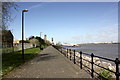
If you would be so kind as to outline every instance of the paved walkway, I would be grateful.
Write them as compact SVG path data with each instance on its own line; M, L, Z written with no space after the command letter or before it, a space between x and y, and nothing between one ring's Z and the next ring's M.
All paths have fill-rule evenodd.
M49 46L49 47L45 49L32 60L17 68L10 72L6 75L5 74L4 78L90 78L90 75L86 73L86 72L82 70L76 65L75 65L65 57L58 51L54 48L51 46Z

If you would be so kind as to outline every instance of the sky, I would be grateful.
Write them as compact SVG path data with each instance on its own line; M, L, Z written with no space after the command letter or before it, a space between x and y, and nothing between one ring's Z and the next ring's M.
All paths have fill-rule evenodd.
M20 40L21 38L21 13L23 9L28 9L29 11L25 13L25 26L24 24L25 30L25 38L27 38L33 35L34 36L40 36L40 32L42 32L42 37L43 39L45 34L47 35L47 39L51 41L51 38L54 38L54 42L57 43L57 42L66 43L77 43L75 44L86 43L105 42L112 42L110 41L117 42L118 40L118 3L116 2L16 2L17 5L19 5L19 7L18 11L14 11L13 9L12 13L14 20L11 24L9 28L11 30L12 30L14 37L15 40Z

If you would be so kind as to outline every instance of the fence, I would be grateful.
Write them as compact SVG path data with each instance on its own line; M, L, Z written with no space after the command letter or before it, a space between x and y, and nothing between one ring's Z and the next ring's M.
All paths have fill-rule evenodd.
M79 56L76 56L76 51L71 49L66 49L68 48L60 47L62 48L57 48L60 52L61 50L61 54L62 53L68 58L72 61L75 63L73 64L77 64L80 68L85 70L83 67L83 66L87 68L88 69L87 73L89 70L89 74L90 73L92 78L95 78L94 73L98 75L99 76L101 76L98 78L102 78L104 80L108 80L108 79L102 76L97 72L94 70L94 66L96 66L100 68L104 69L111 72L111 73L115 74L116 78L116 80L119 80L120 73L119 72L119 66L120 62L118 58L117 58L114 60L99 56L97 56L92 53L91 54L82 52L83 51L78 52L79 54ZM99 65L94 62L93 58L95 58L95 57L105 60L109 61L114 62L116 67L116 71L113 71L109 69ZM83 58L83 54L84 55L91 57L91 61L88 60ZM91 68L87 66L83 63L85 61L91 64Z
M8 53L16 51L18 51L22 50L22 44L16 44L18 45L14 45L14 47L5 48L1 48L0 51L3 53ZM33 48L33 45L29 43L24 43L24 49Z

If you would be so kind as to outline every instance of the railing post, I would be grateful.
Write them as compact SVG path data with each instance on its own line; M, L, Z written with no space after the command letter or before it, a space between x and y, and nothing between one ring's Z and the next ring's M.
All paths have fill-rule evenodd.
M75 57L75 49L74 52L74 64L76 64Z
M61 48L61 54L62 52L62 46Z
M71 48L70 50L70 61L71 59Z
M67 50L67 59L68 57L68 48Z
M92 52L91 57L91 75L93 79L94 75L93 73L94 73L93 63L94 64L93 60L94 54Z
M117 57L115 61L116 67L116 71L115 76L116 74L116 80L119 80L119 62L120 62L118 58Z
M80 51L80 67L82 70L82 51Z

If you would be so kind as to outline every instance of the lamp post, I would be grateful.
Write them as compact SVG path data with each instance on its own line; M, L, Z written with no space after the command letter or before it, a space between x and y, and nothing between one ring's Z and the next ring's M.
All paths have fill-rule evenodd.
M23 11L22 9L22 58L24 62L24 12L28 12L27 8L26 10L25 8Z
M42 41L41 38L42 40L41 36L42 32L40 32L40 51L41 49L41 43Z
M40 39L41 37L42 31L41 33L40 31Z
M52 45L54 45L53 41L53 37L52 40Z

